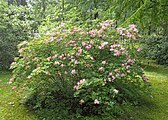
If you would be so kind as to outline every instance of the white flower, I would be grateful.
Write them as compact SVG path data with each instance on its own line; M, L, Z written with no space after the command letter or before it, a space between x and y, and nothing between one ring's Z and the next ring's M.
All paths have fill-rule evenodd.
M75 75L76 74L76 70L74 68L71 72L72 75Z
M81 106L84 102L85 102L82 98L79 102Z
M99 69L100 72L104 71L104 69L105 68L101 67Z
M99 102L96 98L94 101L94 104L100 104L100 100Z
M57 61L55 61L54 63L55 65L59 65L61 64Z
M106 61L102 61L102 64L106 64Z
M119 91L116 89L115 89L112 91L116 94L118 94Z

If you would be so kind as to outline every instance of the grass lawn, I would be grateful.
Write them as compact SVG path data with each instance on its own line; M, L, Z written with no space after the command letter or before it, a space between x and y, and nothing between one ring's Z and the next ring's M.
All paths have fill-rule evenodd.
M152 94L151 99L147 100L149 102L144 103L142 106L138 106L131 109L129 114L131 115L130 119L135 120L168 120L168 67L156 65L152 61L148 63L146 62L145 61L144 66L145 72L149 79L149 83L150 81L152 85ZM10 73L8 72L0 72L0 120L37 120L36 115L31 112L30 112L21 104L20 103L17 96L16 95L12 90L12 85L8 85L7 83L10 77ZM91 118L91 120L95 120L93 119ZM89 118L85 119L88 120ZM106 120L108 119L103 118Z
M149 79L149 83L150 81L152 85L152 94L151 99L148 100L148 103L145 103L144 105L134 108L132 114L134 119L137 120L168 120L168 67L164 66L159 66L161 65L154 64L154 62L150 61L148 65L146 61L144 64L144 66L145 72Z
M18 100L18 97L16 95L12 90L12 85L7 84L7 81L8 83L10 77L10 73L8 72L0 72L0 120L36 120L34 115L26 110L23 105L22 106Z

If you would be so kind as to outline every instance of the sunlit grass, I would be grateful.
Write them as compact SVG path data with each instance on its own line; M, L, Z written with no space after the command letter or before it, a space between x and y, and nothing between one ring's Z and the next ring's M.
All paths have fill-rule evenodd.
M22 104L20 104L19 100L18 102L18 97L17 97L15 92L12 91L12 85L7 84L7 81L8 83L10 77L10 73L8 72L0 72L0 120L35 120L35 116L31 113L26 110Z
M153 63L153 61L148 61L150 62L145 62L144 65L145 72L149 79L150 84L151 82L152 88L152 95L148 102L141 106L140 106L133 108L133 110L132 115L134 119L139 120L167 120L168 118L168 67L164 66L161 66Z

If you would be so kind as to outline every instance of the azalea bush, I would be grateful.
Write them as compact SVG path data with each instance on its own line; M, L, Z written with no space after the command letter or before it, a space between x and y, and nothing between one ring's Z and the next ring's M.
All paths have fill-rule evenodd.
M14 88L20 92L24 90L29 90L33 93L36 93L36 99L38 104L35 103L36 107L54 107L60 100L65 101L71 101L72 105L70 109L78 112L83 115L96 114L102 114L108 111L113 111L115 107L127 103L137 103L143 94L147 92L147 79L143 72L142 68L140 66L140 62L137 55L139 50L134 45L139 36L138 31L133 24L126 28L122 28L122 27L115 29L112 21L108 20L100 24L94 29L87 31L85 29L74 27L70 27L62 24L51 31L46 32L46 34L29 42L25 41L18 45L20 56L15 59L11 66L13 70L13 75L9 82L9 83L16 82Z

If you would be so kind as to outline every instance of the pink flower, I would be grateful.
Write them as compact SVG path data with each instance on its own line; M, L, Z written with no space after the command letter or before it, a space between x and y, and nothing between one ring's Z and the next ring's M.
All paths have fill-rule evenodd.
M101 45L103 48L104 46L110 44L108 42L103 42Z
M137 26L134 24L130 24L129 27L131 28L135 28Z
M121 52L123 55L126 51L125 48L121 48Z
M127 76L123 73L122 72L121 77Z
M118 69L115 69L114 72L118 72Z
M78 64L78 60L76 60L75 59L74 64Z
M11 80L10 82L9 80L8 84L12 84Z
M88 49L91 49L92 46L91 45L87 45L86 48L86 49L90 50Z
M94 101L94 104L100 104L100 100L99 102L96 98Z
M91 32L90 30L88 34L92 37L95 37L97 32L97 30L91 30Z
M12 89L12 90L16 90L17 86L13 86Z
M128 38L131 38L131 33L127 30L126 29L126 33L125 33Z
M84 83L85 81L85 79L80 80L77 84L78 85L80 85Z
M86 46L86 43L84 42L82 42L82 46Z
M77 28L75 28L74 27L73 32L77 32L81 30Z
M101 24L102 28L104 29L109 26L111 25L111 21L107 20L102 23Z
M58 55L56 53L53 57L52 55L52 59L56 58Z
M78 53L82 54L80 53L82 53L82 49L80 47L78 50Z
M134 63L134 60L130 58L129 58L127 62L127 63L132 64Z
M78 44L73 44L74 47L78 46L76 45Z
M64 67L64 64L61 64L61 67Z
M117 50L114 50L114 56L119 56L120 54L121 53Z
M44 34L46 35L50 35L50 32L48 31Z
M100 46L99 45L99 49L104 49L104 47Z
M131 66L129 65L125 66L125 68L127 69Z
M137 30L136 25L132 24L128 26L131 28L128 29L137 33L138 33L138 28Z
M116 77L119 77L121 75L118 73L117 72Z
M69 34L74 34L76 32L72 31L74 32L69 32Z
M82 79L81 81L80 79L74 87L74 90L78 90L80 85L82 85L85 81L85 79Z
M78 87L80 87L76 85L72 88L74 88L74 90L78 90Z
M55 32L56 35L57 33L57 35L61 33L59 32Z
M63 22L61 22L60 25L62 27L66 24Z
M142 48L138 48L137 50L138 52L142 50Z
M66 57L63 57L62 60L66 60Z
M57 61L55 61L54 63L55 65L59 65L61 64Z
M98 47L100 48L98 49L104 49L105 46L108 45L108 42L104 42L100 44L102 45Z
M57 43L62 40L62 37L60 37L60 38L56 40L56 44Z
M138 33L138 29L134 28L133 31L137 33Z
M110 71L109 76L112 76L112 72L111 73Z
M90 44L92 44L93 46L94 42L93 39L92 41L91 39Z
M85 33L83 32L79 32L79 34L83 35Z
M114 44L109 47L113 48L118 47L116 46L118 45Z
M117 78L114 76L112 76L112 79L115 80Z
M74 68L71 72L72 75L75 75L76 74L76 70Z
M110 51L114 51L114 49L112 48L110 48Z
M47 60L50 61L52 57L48 57Z
M105 78L104 81L104 85L107 83Z
M18 51L19 53L23 52L24 48L22 48Z
M76 53L76 55L74 56L79 57L80 55L80 53Z
M62 60L63 59L63 55L60 55L58 58Z
M130 73L130 70L127 70L127 73Z
M137 38L133 35L132 34L132 39L135 40Z
M29 75L27 78L30 79L33 77Z
M108 81L111 82L112 81L111 78L108 78Z
M121 36L123 33L123 29L124 28L120 27L118 29L117 27L117 31Z

